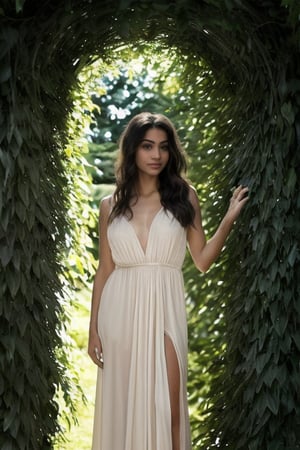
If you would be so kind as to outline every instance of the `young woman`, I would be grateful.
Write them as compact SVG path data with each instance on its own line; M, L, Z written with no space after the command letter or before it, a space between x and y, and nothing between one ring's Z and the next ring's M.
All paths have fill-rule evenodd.
M205 273L218 256L232 227L247 199L247 188L240 186L234 191L228 210L213 237L207 241L203 232L199 202L195 191L184 178L186 166L185 157L173 124L164 115L147 113L136 115L129 123L121 137L119 163L116 174L116 189L113 195L103 199L100 206L99 231L100 235L99 266L94 279L89 336L89 355L99 367L98 374L93 437L93 450L187 450L191 449L186 389L187 375L187 331L183 279L181 270L187 245L197 268Z

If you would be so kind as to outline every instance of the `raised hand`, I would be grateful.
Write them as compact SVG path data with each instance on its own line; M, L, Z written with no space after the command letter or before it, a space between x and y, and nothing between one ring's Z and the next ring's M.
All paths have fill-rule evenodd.
M248 196L249 189L250 188L239 185L234 191L230 200L229 208L228 209L226 214L227 218L233 222L235 222L239 215L246 202L247 202L249 197Z

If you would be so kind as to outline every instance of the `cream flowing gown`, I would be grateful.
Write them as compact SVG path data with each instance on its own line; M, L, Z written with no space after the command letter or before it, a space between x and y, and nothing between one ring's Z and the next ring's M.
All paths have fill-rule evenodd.
M101 298L98 320L98 328L103 348L104 368L98 370L92 450L172 450L171 431L171 414L164 341L166 335L171 339L177 355L180 373L180 450L190 450L190 435L186 389L187 373L187 331L185 301L183 279L181 270L186 250L186 231L170 212L161 208L153 218L149 232L146 250L144 251L132 225L124 216L114 219L108 228L108 240L116 267L105 284Z

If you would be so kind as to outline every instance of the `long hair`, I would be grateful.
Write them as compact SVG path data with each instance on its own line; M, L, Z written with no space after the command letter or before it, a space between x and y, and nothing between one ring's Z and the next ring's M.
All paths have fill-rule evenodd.
M167 210L169 210L184 228L192 224L195 216L194 208L189 200L189 186L184 176L187 168L185 155L180 143L177 133L173 124L167 117L161 114L153 114L146 111L135 116L131 119L120 137L119 154L116 167L116 189L114 195L114 205L110 217L111 222L115 217L126 215L131 219L133 214L130 206L134 198L137 200L136 186L138 179L138 169L136 163L136 152L147 131L151 128L159 128L165 131L167 135L169 151L169 159L166 166L159 175L159 184L158 189L160 194L162 206Z

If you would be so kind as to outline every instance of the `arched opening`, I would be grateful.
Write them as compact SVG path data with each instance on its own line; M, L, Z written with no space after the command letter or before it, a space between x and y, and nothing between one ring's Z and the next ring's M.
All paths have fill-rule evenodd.
M216 188L211 179L219 169L213 155L217 150L213 145L215 130L214 121L216 102L212 110L210 103L209 89L205 90L201 85L206 75L205 86L208 86L208 76L213 81L213 76L205 64L199 65L199 81L197 85L197 111L202 123L198 123L193 104L193 88L183 84L187 70L184 59L180 62L175 55L159 47L159 43L138 52L127 49L125 55L120 52L115 52L118 63L100 77L99 72L103 66L102 61L96 61L94 68L88 67L88 76L94 75L90 81L91 88L87 88L86 75L80 75L81 85L89 92L93 100L89 112L85 101L84 109L80 103L73 115L85 131L84 136L89 142L90 153L79 152L79 170L82 171L83 155L93 167L86 167L92 176L93 184L86 197L86 202L81 198L78 206L84 210L72 213L75 218L80 217L80 231L83 232L85 216L88 223L88 233L92 238L93 253L97 258L98 234L96 221L101 197L112 191L114 180L113 169L117 146L117 141L125 124L133 115L141 110L160 111L172 118L178 129L190 160L191 169L188 174L193 185L197 187L201 196L204 212L206 204L211 203L211 209L216 207L215 201L209 200L209 193ZM88 405L80 404L77 413L78 426L73 427L70 433L66 433L66 438L72 441L65 448L71 448L75 444L84 449L87 442L91 442L93 404L95 395L96 368L91 364L86 352L91 290L90 284L87 289L77 293L69 331L82 352L76 352L75 364L79 373L79 383L88 399ZM198 335L203 334L202 345L209 333L208 323L216 323L216 333L221 337L217 327L221 310L216 309L214 313L207 311L205 322L190 328L190 337L196 344ZM206 309L204 292L191 295L187 291L187 305L192 323L197 318L196 308ZM76 271L76 261L79 266L78 270L80 278L83 274L90 276L87 251L79 258L78 250L74 248L71 257L72 271ZM198 390L198 398L194 395L191 404L191 420L197 424L204 408L205 391ZM190 358L190 378L195 383L199 367L204 364L198 356L196 345ZM198 286L204 283L189 259L185 265L186 281L191 280L191 271L198 279ZM210 294L221 279L214 280L213 272L206 280L206 284L210 284ZM96 116L87 132L84 115L91 116L93 109ZM209 377L208 371L201 376L203 385L208 386ZM93 212L85 212L89 201ZM210 147L210 157L205 156L207 147ZM94 111L97 104L102 109ZM86 234L82 244L86 246ZM202 148L204 139L206 147ZM75 175L75 181L80 177ZM220 172L224 169L219 167Z

